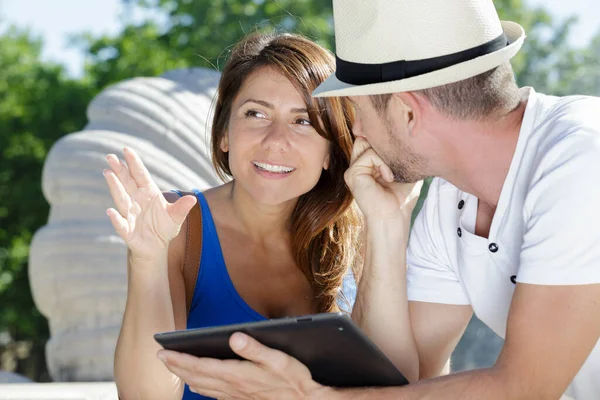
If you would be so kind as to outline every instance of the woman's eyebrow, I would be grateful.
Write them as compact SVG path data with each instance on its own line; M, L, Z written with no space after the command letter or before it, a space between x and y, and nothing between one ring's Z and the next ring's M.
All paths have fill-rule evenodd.
M274 109L275 107L274 105L268 102L263 100L253 99L246 99L240 106L240 107L246 104L247 103L251 102L259 104L265 107L270 109ZM289 110L293 113L308 113L308 110L305 108L293 108Z
M256 103L261 105L265 107L270 109L274 109L275 108L274 105L268 102L262 100L252 99L248 99L244 101L240 106L242 106L250 102Z

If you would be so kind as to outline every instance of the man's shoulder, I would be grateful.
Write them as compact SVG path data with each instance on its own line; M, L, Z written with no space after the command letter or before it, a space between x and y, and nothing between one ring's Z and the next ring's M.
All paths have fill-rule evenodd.
M594 131L600 134L600 97L581 95L572 95L559 97L547 95L539 93L535 93L536 108L535 112L537 121L533 124L535 128L547 131L554 132L560 136L565 133L572 133L578 130Z
M527 153L536 160L531 166L536 169L546 169L557 163L561 164L576 156L588 155L600 159L600 97L575 95L561 97L551 96L535 93L535 110L531 110L535 119L531 125L532 132L528 134Z
M566 96L556 97L556 108L573 112L588 112L592 111L597 108L600 103L600 97L587 95L568 95Z
M567 96L559 99L553 109L552 116L555 120L577 127L583 127L595 130L600 133L600 98L589 96Z

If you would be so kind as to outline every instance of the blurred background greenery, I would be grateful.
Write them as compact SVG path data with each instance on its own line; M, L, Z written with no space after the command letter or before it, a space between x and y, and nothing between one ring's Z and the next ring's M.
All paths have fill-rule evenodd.
M90 100L108 85L136 76L155 76L176 68L198 66L221 69L231 46L245 33L257 28L277 27L289 31L300 32L334 51L331 1L325 0L121 0L126 3L164 17L134 22L124 19L120 34L100 36L83 32L72 41L85 55L86 64L82 76L74 77L68 74L63 65L41 59L44 42L29 31L18 27L7 27L0 36L0 368L18 372L36 381L48 381L44 357L44 346L48 336L47 322L33 304L27 276L28 249L33 233L47 221L49 207L41 193L41 173L45 156L55 141L63 135L82 129L86 122L86 108ZM544 9L520 0L495 0L501 18L517 21L523 25L528 36L523 49L513 62L519 84L533 86L540 92L558 95L575 94L600 94L600 35L596 35L585 47L572 47L568 42L570 32L577 22L574 18L557 21ZM499 344L490 349L486 341L477 353L487 354L487 361L459 365L459 369L481 365L494 359ZM471 346L475 344L464 341L458 347ZM474 329L472 335L481 336Z

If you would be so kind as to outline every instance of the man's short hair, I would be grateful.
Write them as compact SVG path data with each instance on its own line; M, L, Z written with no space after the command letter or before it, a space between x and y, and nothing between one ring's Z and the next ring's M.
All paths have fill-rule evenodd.
M503 114L511 111L518 106L520 99L519 89L515 81L514 74L510 63L506 62L498 67L462 81L423 90L415 91L428 99L435 109L449 117L460 120L481 120L495 114ZM381 116L385 115L392 94L370 95L374 106Z

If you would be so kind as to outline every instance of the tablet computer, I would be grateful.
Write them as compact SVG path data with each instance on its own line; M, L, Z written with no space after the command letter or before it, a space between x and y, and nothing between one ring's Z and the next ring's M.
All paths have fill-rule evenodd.
M338 387L393 386L400 386L408 383L405 377L347 315L342 313L325 313L298 317L290 317L254 322L214 327L183 330L154 334L155 340L166 349L186 353L200 357L223 359L241 359L229 347L229 337L236 332L244 332L268 347L283 351L297 359L308 367L314 380L324 385Z

